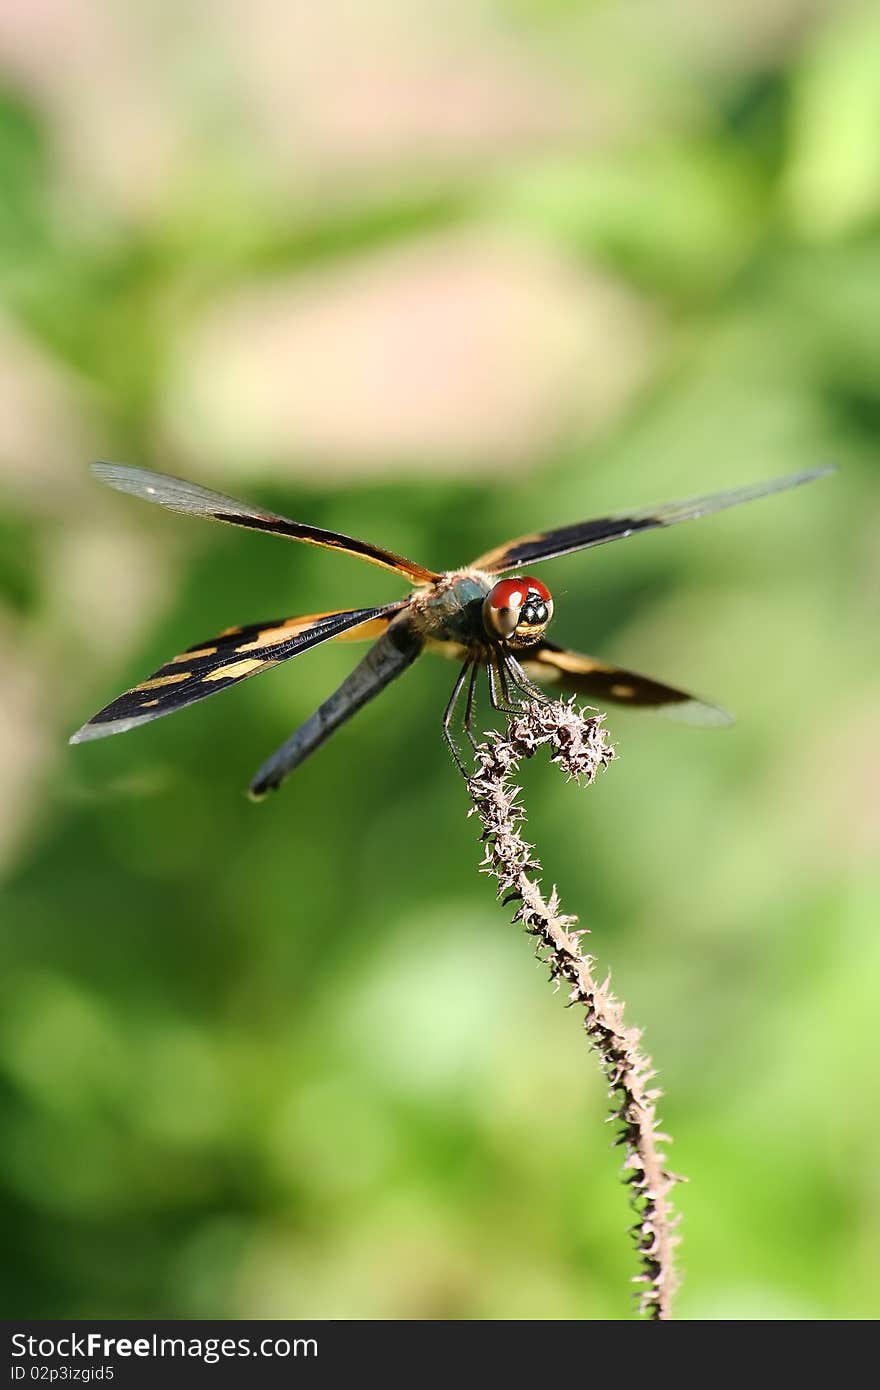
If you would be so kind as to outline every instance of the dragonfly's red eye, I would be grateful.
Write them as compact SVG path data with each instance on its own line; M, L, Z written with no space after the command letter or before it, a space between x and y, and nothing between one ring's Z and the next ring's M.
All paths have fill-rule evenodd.
M524 581L519 579L507 579L496 583L488 595L488 601L492 609L497 612L503 611L509 608L519 609L523 604L527 591L527 587Z
M525 577L520 582L526 585L529 595L538 597L546 604L552 604L553 600L550 591L541 581L531 577Z
M500 639L517 648L530 646L539 640L553 615L553 601L548 589L539 581L527 576L498 581L488 593L483 604L483 621L487 634L494 639Z

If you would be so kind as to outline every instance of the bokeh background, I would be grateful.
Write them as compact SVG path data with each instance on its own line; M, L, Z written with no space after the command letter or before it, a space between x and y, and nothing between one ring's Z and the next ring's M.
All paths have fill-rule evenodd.
M556 639L685 685L736 710L738 726L720 734L614 711L619 760L591 791L577 791L544 764L526 769L533 833L568 908L579 913L660 1068L684 1215L680 1315L689 1318L869 1318L878 1312L879 665L878 661L880 358L880 11L872 3L516 0L258 0L244 7L224 0L8 0L0 12L0 642L0 857L3 881L0 1029L0 1170L6 1315L629 1318L629 1221L594 1058L483 876L464 794L438 734L453 669L426 658L260 808L241 795L257 765L345 674L359 649L337 644L128 738L68 750L66 736L108 699L184 646L240 621L390 600L400 586L352 560L163 514L98 488L85 463L103 456L180 473L446 567L522 530L839 461L835 479L720 517L556 562L541 573L557 593Z

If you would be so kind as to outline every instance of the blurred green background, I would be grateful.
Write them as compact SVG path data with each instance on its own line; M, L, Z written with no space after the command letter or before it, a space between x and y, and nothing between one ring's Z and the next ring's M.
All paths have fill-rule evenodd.
M577 791L543 762L525 770L533 834L567 908L580 914L660 1069L684 1216L682 1318L868 1318L878 1314L878 981L880 432L880 12L875 4L452 0L442 14L424 0L164 4L10 0L0 13L0 642L0 865L4 879L0 1032L0 1162L6 1315L629 1318L629 1220L594 1057L481 875L474 823L438 731L453 669L426 658L259 808L241 794L259 763L349 670L359 648L334 645L131 737L68 750L66 736L101 705L182 647L238 622L393 599L400 586L354 561L161 513L98 488L85 463L102 456L179 473L447 567L530 528L769 477L836 459L841 473L804 491L549 565L558 640L697 690L736 711L737 727L719 734L614 711L619 761L590 791Z

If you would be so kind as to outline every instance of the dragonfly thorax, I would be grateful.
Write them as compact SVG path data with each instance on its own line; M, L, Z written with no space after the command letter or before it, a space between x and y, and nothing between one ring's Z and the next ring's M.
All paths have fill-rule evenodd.
M482 619L487 636L496 641L500 640L513 649L525 649L534 645L541 639L553 615L553 599L548 589L539 580L526 576L500 580L487 593L482 606Z

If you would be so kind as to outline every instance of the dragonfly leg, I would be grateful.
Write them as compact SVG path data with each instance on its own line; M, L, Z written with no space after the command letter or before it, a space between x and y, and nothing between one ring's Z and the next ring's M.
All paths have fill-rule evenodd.
M497 711L501 708L500 707L497 684L497 676L493 656L490 652L486 663L491 706Z
M545 704L548 700L547 693L534 683L527 674L520 663L509 651L504 658L504 666L511 680L520 692L532 699Z
M504 712L499 696L498 675L495 663L494 653L490 653L487 659L486 666L487 670L490 700L493 709L500 712Z
M497 660L498 671L503 700L506 709L511 710L514 706L516 702L516 696L512 697L506 662L506 658L504 654L499 653Z
M443 716L443 736L456 763L463 777L468 778L469 774L451 732L451 726L456 707L460 697L468 673L473 663L473 659L468 656L461 669L455 683Z
M478 746L478 742L473 732L472 727L475 705L476 688L479 669L479 665L475 660L471 666L470 675L467 692L463 728L466 735L474 749Z
M489 682L490 700L494 709L500 713L509 714L517 713L516 708L511 704L507 678L502 665L503 658L499 657L497 653L492 652L487 659L487 670Z

